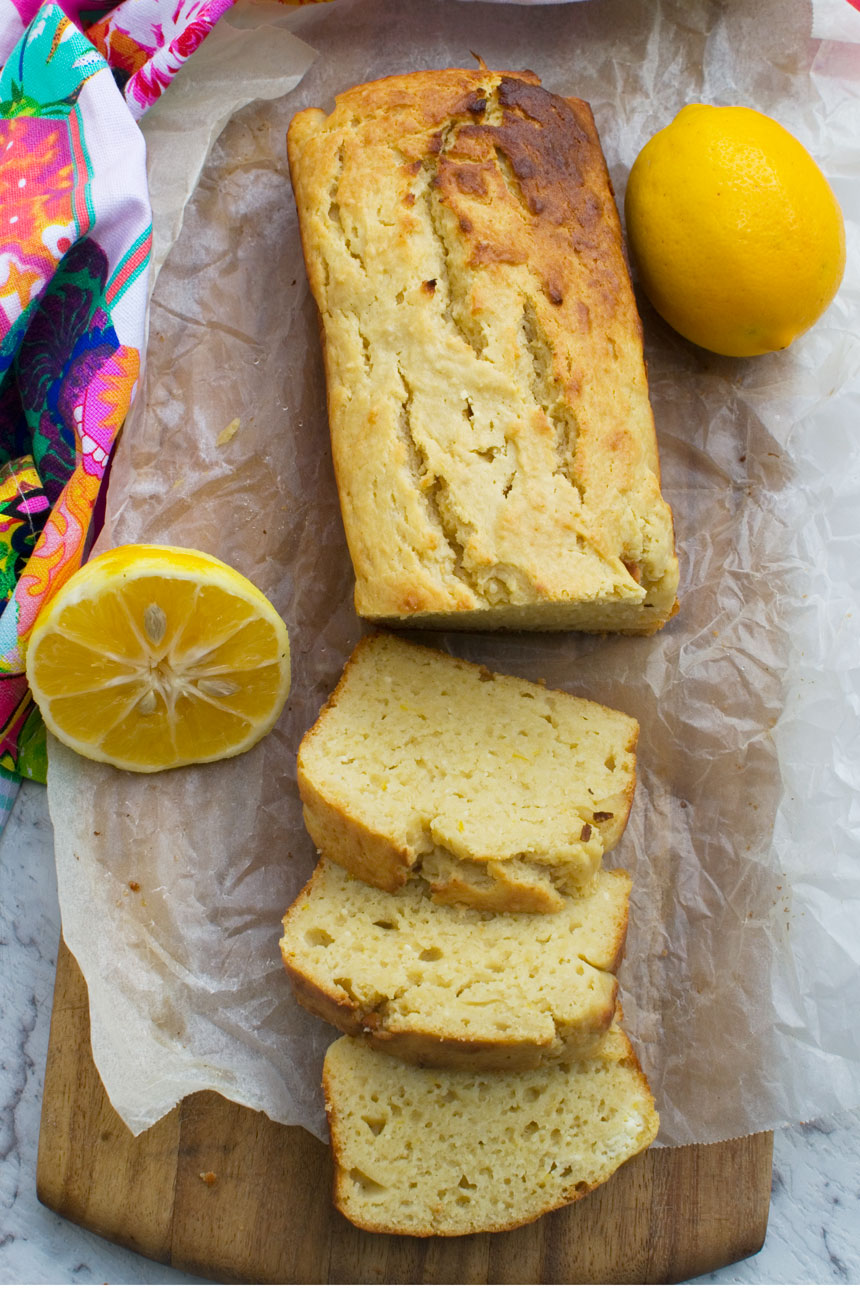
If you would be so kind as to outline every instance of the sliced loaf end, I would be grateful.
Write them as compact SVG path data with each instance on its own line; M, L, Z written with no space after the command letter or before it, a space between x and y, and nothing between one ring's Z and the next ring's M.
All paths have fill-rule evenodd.
M577 1061L550 1064L532 1072L478 1074L417 1068L378 1053L357 1039L341 1038L330 1047L325 1060L323 1082L335 1164L334 1203L351 1222L365 1230L419 1236L462 1234L513 1229L576 1200L607 1180L622 1164L648 1147L660 1126L648 1084L626 1036L614 1025L595 1054Z

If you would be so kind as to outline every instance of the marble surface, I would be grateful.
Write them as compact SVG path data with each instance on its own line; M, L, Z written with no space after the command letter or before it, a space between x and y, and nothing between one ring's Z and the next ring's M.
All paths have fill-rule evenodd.
M4 1284L157 1284L201 1282L114 1246L64 1220L40 1205L34 1191L42 1084L47 1048L59 926L50 823L43 788L25 783L0 844L0 1281ZM860 1110L776 1132L771 1215L766 1243L759 1255L698 1279L700 1284L860 1284Z

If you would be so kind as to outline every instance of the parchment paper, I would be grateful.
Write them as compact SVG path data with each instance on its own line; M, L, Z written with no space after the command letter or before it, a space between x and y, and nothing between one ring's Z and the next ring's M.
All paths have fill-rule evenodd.
M859 85L811 39L805 3L685 3L619 0L530 8L439 0L339 0L293 13L287 22L319 55L292 94L241 110L214 146L154 293L146 376L114 461L102 547L144 539L200 547L230 562L260 585L287 619L293 650L293 692L275 732L241 759L146 778L110 770L51 744L49 785L65 936L89 983L94 1057L112 1102L135 1133L145 1129L190 1091L204 1087L325 1136L319 1067L334 1032L295 1006L277 955L281 913L313 869L315 851L303 829L295 782L295 751L364 628L351 610L352 580L332 476L316 320L303 269L283 148L292 113L311 103L331 108L335 91L385 73L470 63L473 49L492 66L536 69L549 89L591 100L619 199L638 148L688 101L742 102L774 115L805 142L831 178L848 217L849 265L840 296L817 327L785 353L747 361L719 359L684 343L641 302L666 494L674 510L683 576L680 616L651 640L548 635L423 637L459 655L616 705L642 723L637 796L627 834L608 860L634 872L632 923L622 978L625 1019L656 1092L664 1145L719 1140L860 1103L860 815L858 595L860 440Z

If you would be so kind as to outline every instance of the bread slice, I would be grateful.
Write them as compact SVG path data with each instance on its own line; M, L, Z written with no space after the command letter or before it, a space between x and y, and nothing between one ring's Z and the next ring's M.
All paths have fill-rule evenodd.
M338 686L298 750L298 780L306 826L321 853L371 884L393 892L419 867L436 901L499 911L548 913L562 909L566 897L581 892L624 830L633 796L638 723L631 717L589 701L482 668L391 635L380 634L362 639L348 662Z
M659 1123L650 1090L628 1039L614 1024L596 1053L581 1059L547 1064L535 1071L479 1073L419 1068L377 1052L358 1039L342 1037L329 1048L324 1064L323 1081L335 1166L334 1202L347 1219L365 1230L418 1236L453 1235L512 1229L578 1199L608 1179L626 1161L646 1148L655 1138Z
M422 879L414 877L394 894L370 886L324 858L285 916L281 953L299 1003L350 1035L363 1035L372 1046L410 1062L468 1069L530 1069L544 1061L588 1052L599 1043L615 1016L617 988L614 974L621 960L626 932L630 877L622 871L598 872L588 895L568 900L561 912L549 915L499 914L434 904Z
M296 114L288 133L288 154L308 275L322 323L333 459L348 544L356 575L356 610L365 617L394 626L653 632L675 611L678 572L671 513L661 494L658 454L637 312L609 177L589 104L546 92L532 72L510 73L480 68L423 71L360 85L341 94L331 115L312 108Z

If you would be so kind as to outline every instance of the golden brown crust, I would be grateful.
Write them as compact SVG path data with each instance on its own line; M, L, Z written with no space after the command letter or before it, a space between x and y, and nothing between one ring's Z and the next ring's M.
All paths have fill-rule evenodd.
M387 891L395 891L406 881L418 858L412 847L400 848L387 837L364 822L352 817L348 808L328 799L318 791L299 764L297 780L305 825L320 853L326 855L359 878Z
M552 1061L579 1057L589 1054L598 1046L616 1014L617 981L601 1017L590 1018L593 1029L573 1030L562 1037L560 1045L534 1040L527 1044L518 1042L515 1038L477 1041L469 1036L443 1036L421 1028L419 1020L411 1030L392 1030L387 1028L383 1016L377 1012L362 1013L344 991L340 997L321 989L293 966L282 949L282 957L297 1001L301 1006L347 1035L360 1038L372 1048L411 1065L470 1071L524 1071L538 1068L546 1059L550 1046Z
M429 625L442 614L452 626L524 627L653 632L675 611L677 578L671 517L660 495L656 443L642 355L641 334L609 178L588 104L546 93L533 74L498 73L483 69L417 73L360 86L338 97L335 113L301 112L289 130L289 154L309 278L323 318L333 454L361 614L388 622L410 619Z
M344 806L320 793L305 770L303 750L319 733L330 711L336 707L354 669L369 645L380 634L373 632L361 638L351 654L335 687L322 707L315 723L305 734L300 744L297 757L297 786L302 803L305 825L319 851L361 879L385 890L394 891L404 883L417 860L417 856L413 849L396 845L385 835L375 830L365 822L353 818Z

